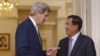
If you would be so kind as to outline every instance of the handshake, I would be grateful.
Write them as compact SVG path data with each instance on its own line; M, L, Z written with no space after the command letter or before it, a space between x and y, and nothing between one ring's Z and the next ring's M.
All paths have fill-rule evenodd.
M53 56L58 49L60 49L60 47L52 47L54 48L50 48L46 50L46 56Z

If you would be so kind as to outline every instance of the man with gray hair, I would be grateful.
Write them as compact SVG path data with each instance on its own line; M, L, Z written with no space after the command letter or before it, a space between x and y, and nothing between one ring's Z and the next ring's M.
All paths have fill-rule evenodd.
M34 5L33 5L31 10L30 15L28 18L18 25L16 32L16 37L15 35L16 39L16 55L19 56L49 56L53 55L56 50L60 48L57 47L56 49L56 47L50 48L49 49L44 51L42 50L42 46L41 39L39 33L38 26L44 23L47 19L51 10L50 11L50 7L46 4L42 2L38 2Z

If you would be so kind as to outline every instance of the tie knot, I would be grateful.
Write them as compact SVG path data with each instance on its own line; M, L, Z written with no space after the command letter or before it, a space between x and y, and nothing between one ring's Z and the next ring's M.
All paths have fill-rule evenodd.
M68 39L71 41L74 39L70 38Z

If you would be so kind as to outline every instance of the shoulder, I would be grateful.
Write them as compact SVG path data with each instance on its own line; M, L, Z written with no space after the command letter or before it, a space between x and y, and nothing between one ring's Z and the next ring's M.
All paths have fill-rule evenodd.
M83 38L86 42L93 42L93 39L89 36L81 34L81 38L82 36Z
M29 23L30 19L28 18L26 19L19 24L20 25L24 25Z
M88 40L93 38L89 37L91 36L85 35L84 35L82 34L81 36L86 39Z
M64 38L60 40L60 44L61 43L68 41L68 37L64 37Z
M23 27L28 28L26 27L30 26L31 20L28 18L22 22L17 26L19 27Z
M30 28L31 24L31 22L29 18L28 18L22 22L17 26L17 30L25 30Z

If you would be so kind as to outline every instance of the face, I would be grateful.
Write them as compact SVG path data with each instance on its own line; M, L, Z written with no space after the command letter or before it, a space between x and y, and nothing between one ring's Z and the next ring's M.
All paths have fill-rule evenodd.
M65 25L66 34L69 36L72 36L78 32L78 25L73 25L72 23L72 19L70 18L66 20Z
M49 15L49 13L50 12L46 11L42 14L38 12L37 15L37 24L40 25L44 23L47 19Z

